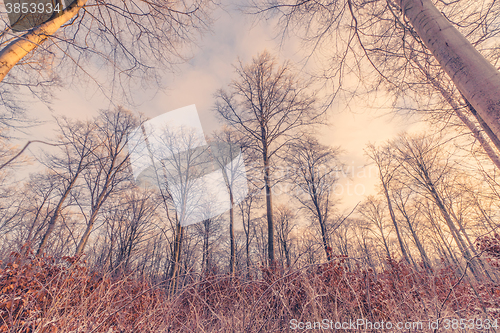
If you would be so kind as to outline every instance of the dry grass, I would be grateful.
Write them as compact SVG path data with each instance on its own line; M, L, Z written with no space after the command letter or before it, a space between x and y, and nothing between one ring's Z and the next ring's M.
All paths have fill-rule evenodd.
M296 271L262 272L263 279L257 280L232 279L226 275L210 275L195 283L183 287L170 299L163 283L155 285L150 281L129 276L115 278L90 271L72 258L66 257L59 262L49 257L39 258L32 255L24 256L14 252L0 268L0 332L242 332L286 332L292 318L302 322L323 320L344 321L366 318L371 321L400 322L433 320L437 318L499 318L500 285L471 285L466 278L461 280L447 267L428 275L424 270L416 272L399 263L389 263L391 268L381 273L358 268L348 272L341 258L329 264L309 266Z

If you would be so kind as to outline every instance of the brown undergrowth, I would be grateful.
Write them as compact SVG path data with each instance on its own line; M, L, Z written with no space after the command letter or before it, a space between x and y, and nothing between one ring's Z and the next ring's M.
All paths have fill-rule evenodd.
M431 273L421 270L417 271L400 262L388 261L386 270L379 272L354 266L348 269L344 258L340 257L327 264L306 266L298 270L272 272L262 269L262 279L248 279L223 275L208 275L196 282L184 286L169 298L165 283L155 284L147 279L130 276L115 277L97 272L92 272L74 258L66 257L59 260L49 257L37 257L31 254L12 253L1 266L0 273L0 332L170 332L286 332L292 318L299 322L333 321L346 322L364 319L373 322L424 322L424 332L428 320L462 318L500 318L500 285L492 283L472 283L469 278L462 279L449 267L443 267Z

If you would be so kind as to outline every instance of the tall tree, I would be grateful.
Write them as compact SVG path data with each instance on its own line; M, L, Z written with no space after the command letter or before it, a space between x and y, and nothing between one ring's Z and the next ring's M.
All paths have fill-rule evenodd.
M423 194L431 199L439 211L459 249L465 259L470 263L471 269L476 279L481 280L479 269L482 265L479 259L472 255L473 250L471 242L465 242L469 237L466 231L461 225L457 228L456 221L452 207L447 202L446 197L443 192L447 185L445 182L445 175L449 174L452 170L450 163L450 157L445 156L442 146L442 142L435 137L423 135L417 136L401 135L394 143L396 153L406 177L413 179L417 187Z
M207 27L211 2L203 0L185 1L158 1L146 2L133 0L121 1L74 0L60 12L55 12L47 21L18 34L13 34L10 25L6 23L0 35L0 82L17 64L21 68L4 83L20 84L36 87L36 84L47 85L47 81L60 79L63 75L61 64L70 65L68 74L82 73L89 76L93 71L85 59L93 58L110 65L114 74L108 76L114 84L121 84L140 73L143 79L158 78L155 67L169 67L183 59L182 52L183 46L192 40L196 33ZM99 81L98 75L89 78ZM22 60L29 55L30 59Z
M174 240L172 246L172 256L169 274L171 295L176 292L181 266L181 257L186 236L186 229L188 225L206 220L213 215L212 198L208 197L206 191L210 190L201 179L205 175L214 170L204 135L195 129L184 126L174 126L154 127L150 122L148 127L142 125L142 131L146 136L147 147L152 163L148 171L143 173L148 181L156 182L160 189L167 213L169 215L169 204L175 206L175 217L168 218L172 225Z
M93 152L93 159L88 168L83 171L86 186L89 194L90 202L90 211L86 217L86 226L84 231L77 246L76 255L82 254L89 239L100 210L109 197L121 189L120 187L125 181L130 180L129 174L125 172L128 165L128 154L127 149L128 137L131 131L139 124L138 120L128 111L122 108L110 111L102 111L99 116L95 120L96 127L95 134L100 143L100 147Z
M281 260L286 259L286 267L290 268L291 264L292 239L293 241L292 232L296 225L295 221L296 217L296 213L288 206L284 205L277 205L277 214L276 224L277 234L280 245Z
M477 51L474 47L450 22L434 5L431 0L398 0L398 5L405 16L410 22L423 43L425 44L465 98L474 108L496 137L500 139L500 97L497 92L500 88L500 72Z
M52 154L48 156L48 161L47 165L52 175L60 182L59 189L61 193L58 201L50 219L46 230L42 238L38 247L37 254L39 255L43 253L47 246L49 238L52 233L61 214L61 212L71 192L77 184L77 182L89 165L95 162L95 157L94 153L100 146L99 139L95 136L96 124L92 122L71 121L63 117L61 120L57 120L59 126L60 134L59 142L62 152L61 156Z
M375 163L378 169L379 178L384 196L386 200L391 220L393 224L403 257L407 263L410 263L408 255L404 245L399 225L394 212L392 201L390 195L390 190L391 182L396 173L396 171L399 166L397 162L395 163L393 155L390 149L377 149L374 145L369 145L366 151L368 155Z
M365 201L358 209L359 213L369 221L369 224L366 224L366 229L371 231L381 242L384 248L386 257L390 260L394 259L393 258L391 252L390 241L389 237L391 231L386 221L385 214L385 209L386 207L384 201L371 196L369 196ZM375 225L375 230L371 227Z
M330 233L334 231L329 228L331 217L331 211L334 205L333 194L334 187L338 180L339 169L342 167L338 159L339 150L321 144L313 137L307 136L306 138L294 144L288 154L290 163L293 168L292 179L296 187L293 193L296 198L313 218L318 222L320 228L323 246L328 261L332 260L332 253L330 241Z
M241 148L241 140L236 132L227 129L219 133L214 134L214 141L210 146L216 165L220 168L224 181L221 185L226 187L229 194L229 219L230 249L230 274L234 276L236 261L236 247L234 229L235 209L235 205L243 200L248 192L246 174L244 164L244 159Z
M238 204L240 214L243 226L243 230L245 235L245 242L246 264L247 276L250 276L250 268L251 264L250 249L252 241L256 234L255 229L255 218L253 214L256 207L260 208L261 201L259 195L259 189L253 188L250 192L245 199Z
M279 153L283 151L285 146L297 140L299 133L307 131L307 126L319 123L323 112L316 108L314 95L309 92L310 84L299 79L298 75L294 73L288 61L279 67L277 61L268 52L263 52L253 59L249 65L245 65L240 62L236 68L237 79L232 81L228 91L223 90L217 91L216 111L230 126L239 131L247 143L249 148L261 154L261 160L263 171L263 179L266 196L266 212L268 228L268 256L269 264L273 266L275 258L272 192L273 181L272 176L273 159L279 158Z
M363 0L317 1L264 0L255 2L260 15L278 15L279 24L284 35L293 30L307 42L310 47L306 48L308 55L316 54L328 67L322 77L339 81L334 90L338 92L350 72L366 80L373 71L379 75L374 83L379 88L381 81L396 98L396 104L407 101L413 95L413 105L428 105L433 98L426 86L427 74L431 73L430 77L456 87L457 91L472 108L463 110L465 115L475 117L478 125L489 135L492 143L500 138L500 96L496 93L500 88L500 73L494 66L499 49L491 46L493 39L499 30L498 23L500 5L494 0L482 1L459 0L450 2L426 0L390 0L367 1ZM422 73L416 62L423 66L431 65L432 72ZM465 124L474 132L473 126L465 120ZM462 121L467 118L457 114ZM372 66L372 72L364 64ZM422 88L428 93L422 95ZM433 113L425 107L426 113ZM325 49L329 55L325 57Z

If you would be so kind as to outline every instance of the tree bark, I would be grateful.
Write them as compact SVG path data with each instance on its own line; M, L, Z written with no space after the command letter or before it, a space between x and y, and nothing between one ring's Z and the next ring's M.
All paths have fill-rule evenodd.
M233 195L231 187L229 191L230 199L230 209L229 213L230 217L230 224L229 228L230 236L230 272L231 276L233 276L235 272L236 253L235 248L234 227L234 200Z
M424 43L459 90L493 132L497 138L500 137L500 82L500 72L479 53L472 45L439 11L430 0L399 0L398 2L404 14Z
M491 141L498 150L494 149L483 135L481 131L468 117L462 110L462 109L450 92L446 90L440 82L427 71L424 68L418 61L413 62L418 66L421 71L427 78L435 89L438 90L446 101L452 108L457 116L467 127L471 132L474 137L478 141L485 152L498 169L500 170L500 158L497 151L500 151L500 141L486 124L479 116L476 111L463 95L462 96L467 106L471 112L476 118L478 120L479 124L487 134Z
M170 275L170 295L174 295L177 288L178 278L180 267L181 248L182 244L184 228L180 224L180 222L177 222L176 231L175 229L176 234L174 246L173 260L172 263Z
M37 251L37 255L41 255L45 249L47 245L49 236L52 233L58 218L62 210L62 206L67 198L73 187L79 175L79 171L78 173L74 175L60 199L49 222L48 227L40 243L39 247Z
M64 10L62 14L32 29L20 36L14 39L13 41L0 51L0 83L12 68L25 56L44 42L51 36L65 23L72 19L85 4L88 0L78 0L66 9Z
M408 264L410 264L410 261L405 247L403 243L402 237L399 228L398 223L396 219L394 211L388 190L388 186L386 182L384 180L382 174L380 174L380 178L382 183L382 185L384 192L385 197L387 201L390 216L394 226L400 247L403 257Z
M250 276L250 226L250 218L251 206L252 202L251 201L247 204L249 205L248 210L246 215L243 209L243 201L240 205L241 215L242 217L243 227L245 234L245 240L246 262L246 274L248 279ZM253 198L248 196L246 200L253 200ZM247 219L245 220L245 214Z
M84 233L77 247L75 254L75 256L79 256L82 254L87 243L94 224L97 217L97 215L101 205L99 203L98 206L94 208L93 209L86 228Z
M208 219L203 221L204 226L203 245L203 249L202 268L202 272L206 273L206 275L209 271L209 237L210 219Z
M267 147L267 141L263 139L263 155L264 171L264 175L266 198L266 211L268 226L268 253L269 265L272 269L275 264L274 236L273 210L272 207L272 195L270 181L269 163L269 159ZM261 127L262 133L262 137L266 139L265 127L263 126Z
M327 261L331 261L333 259L332 254L333 256L332 250L329 243L329 238L327 232L326 221L326 216L322 214L316 190L316 187L314 183L314 172L311 172L311 187L312 189L311 198L315 207L321 231L323 245L327 259Z
M405 208L403 203L401 203L401 206L397 205L398 209L405 219L408 225L408 226L421 257L422 262L426 271L430 274L432 273L432 269L431 262L428 257L426 252L416 232Z

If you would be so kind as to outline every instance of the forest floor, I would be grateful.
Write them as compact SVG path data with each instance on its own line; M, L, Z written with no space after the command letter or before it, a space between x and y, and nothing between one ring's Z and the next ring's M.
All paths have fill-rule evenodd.
M454 269L444 266L431 272L422 269L417 271L400 262L389 261L382 272L354 267L348 268L345 259L338 258L326 264L308 266L297 270L261 271L260 278L232 277L226 274L211 274L185 284L170 295L164 281L157 283L150 279L139 278L134 274L116 276L91 271L71 257L60 259L13 253L0 266L0 332L105 332L307 332L334 331L339 328L343 331L389 332L419 332L500 331L496 326L500 325L500 284L491 282L477 283L469 274L457 275Z

